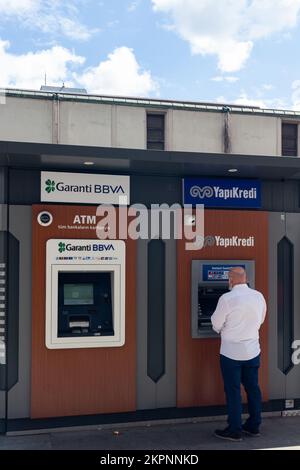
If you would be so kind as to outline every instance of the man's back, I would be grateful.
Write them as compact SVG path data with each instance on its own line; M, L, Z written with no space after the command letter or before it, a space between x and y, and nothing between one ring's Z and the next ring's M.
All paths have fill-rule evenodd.
M256 356L260 353L259 338L259 329L264 320L266 312L266 303L263 295L259 292L248 287L247 284L239 284L234 286L231 291L221 296L216 309L211 319L214 330L221 333L222 342L221 347L221 354L235 360L249 360Z

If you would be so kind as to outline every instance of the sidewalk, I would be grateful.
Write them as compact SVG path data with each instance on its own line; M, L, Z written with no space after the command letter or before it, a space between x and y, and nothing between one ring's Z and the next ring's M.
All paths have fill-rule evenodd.
M51 432L46 434L15 436L0 436L0 450L58 450L62 449L95 450L181 450L256 449L294 449L300 450L300 417L273 417L264 419L261 429L262 435L256 438L250 437L245 437L242 442L236 443L223 441L214 437L212 432L217 428L224 428L225 422L204 422L151 425L136 427L91 430L60 432Z

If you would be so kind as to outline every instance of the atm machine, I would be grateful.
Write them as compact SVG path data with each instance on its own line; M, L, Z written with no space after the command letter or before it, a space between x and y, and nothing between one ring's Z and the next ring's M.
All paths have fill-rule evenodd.
M119 347L124 345L125 341L125 243L121 240L108 240L49 239L46 245L46 345L48 349L88 348L103 347Z
M212 328L211 321L211 317L215 310L219 297L228 291L228 273L231 268L240 266L246 269L248 285L253 288L255 287L255 261L243 260L192 260L191 285L191 318L192 338L203 338L218 337L217 333Z

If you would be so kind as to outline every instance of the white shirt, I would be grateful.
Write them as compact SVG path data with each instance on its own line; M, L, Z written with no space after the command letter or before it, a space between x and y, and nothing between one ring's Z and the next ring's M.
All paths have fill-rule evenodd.
M220 354L235 360L249 360L254 358L260 353L259 336L259 329L265 318L266 312L266 303L263 295L259 292L248 287L247 284L238 284L230 291L222 295L219 299L216 309L211 318L213 328L216 332L221 334L221 347Z

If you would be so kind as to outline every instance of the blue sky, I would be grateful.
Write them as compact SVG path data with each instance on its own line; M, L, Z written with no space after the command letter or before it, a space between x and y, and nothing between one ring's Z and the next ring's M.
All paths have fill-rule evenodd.
M47 84L85 87L91 93L149 97L169 99L250 104L273 108L300 109L300 0L64 0L0 0L0 87L17 87L38 90L47 76Z

